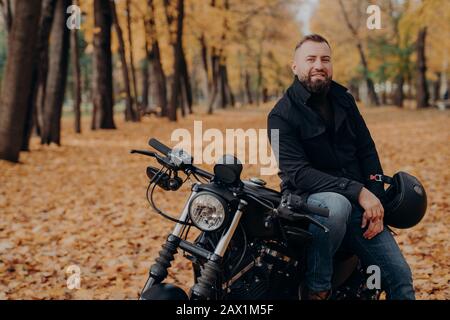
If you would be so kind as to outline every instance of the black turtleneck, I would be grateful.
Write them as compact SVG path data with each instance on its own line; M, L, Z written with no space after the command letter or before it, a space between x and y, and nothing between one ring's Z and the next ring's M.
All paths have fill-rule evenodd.
M331 103L326 93L322 94L311 93L311 95L307 101L306 104L316 112L323 120L327 128L328 133L333 136L334 130L334 111Z

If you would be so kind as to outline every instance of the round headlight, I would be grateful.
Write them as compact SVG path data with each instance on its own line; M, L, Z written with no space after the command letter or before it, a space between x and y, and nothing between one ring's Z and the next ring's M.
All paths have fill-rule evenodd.
M190 204L190 209L189 211L192 222L200 229L204 231L214 231L220 228L224 222L226 217L226 213L225 206L222 200L213 194L205 192L206 193L200 193L194 197Z

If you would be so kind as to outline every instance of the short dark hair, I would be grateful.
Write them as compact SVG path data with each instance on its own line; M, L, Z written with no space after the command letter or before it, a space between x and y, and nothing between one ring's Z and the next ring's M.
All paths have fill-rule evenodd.
M331 47L327 40L322 36L318 34L312 34L304 36L296 46L294 51L295 51L302 46L304 42L311 41L321 43L326 43L330 48L331 50Z

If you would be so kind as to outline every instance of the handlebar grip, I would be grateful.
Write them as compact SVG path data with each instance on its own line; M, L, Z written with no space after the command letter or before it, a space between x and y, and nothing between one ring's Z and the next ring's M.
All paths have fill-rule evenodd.
M173 150L167 146L156 139L152 138L149 141L149 145L158 151L162 153L167 156Z
M141 150L136 150L134 149L129 152L132 154L134 154L135 153L144 155L154 157L155 155L155 153L151 151Z
M304 209L308 211L313 214L325 217L329 217L329 209L327 208L321 207L314 205L306 203L304 205Z

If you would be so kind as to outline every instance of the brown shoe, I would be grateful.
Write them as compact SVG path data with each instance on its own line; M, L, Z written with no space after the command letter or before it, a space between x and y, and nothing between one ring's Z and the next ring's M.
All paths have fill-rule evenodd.
M314 292L309 292L307 298L307 300L327 300L330 298L331 294L331 290L326 290L328 291Z

